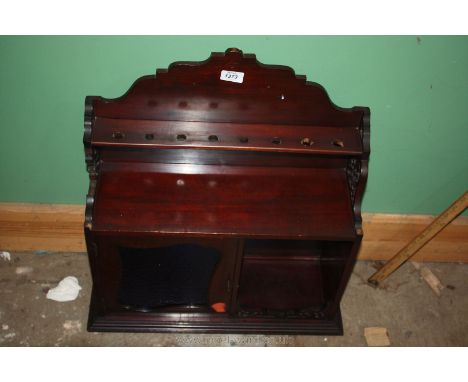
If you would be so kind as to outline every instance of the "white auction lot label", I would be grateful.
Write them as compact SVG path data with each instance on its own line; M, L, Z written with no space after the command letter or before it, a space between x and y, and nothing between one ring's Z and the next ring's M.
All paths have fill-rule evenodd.
M234 82L239 83L243 83L244 73L242 72L240 72L223 70L221 72L220 79L226 81Z

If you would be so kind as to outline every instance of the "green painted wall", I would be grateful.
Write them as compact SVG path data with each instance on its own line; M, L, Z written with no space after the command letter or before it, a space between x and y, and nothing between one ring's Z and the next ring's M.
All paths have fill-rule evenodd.
M334 102L343 107L365 105L371 107L371 156L370 175L363 208L367 212L421 213L438 213L468 186L468 37L290 37L234 36L152 37L0 37L0 202L84 203L87 183L82 145L83 105L85 95L100 95L111 98L122 95L138 76L154 73L156 68L165 68L175 60L203 60L213 51L222 51L234 45L247 53L256 53L259 60L265 63L290 65L299 73L325 86Z

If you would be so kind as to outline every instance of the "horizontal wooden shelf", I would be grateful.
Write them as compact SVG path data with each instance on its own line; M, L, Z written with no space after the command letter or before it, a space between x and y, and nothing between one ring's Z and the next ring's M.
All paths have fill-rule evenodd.
M255 167L148 163L142 164L104 162L101 167L93 213L92 230L96 232L111 231L119 233L128 231L170 235L214 235L248 237L274 237L309 239L348 240L356 237L345 169ZM296 187L298 180L302 187Z

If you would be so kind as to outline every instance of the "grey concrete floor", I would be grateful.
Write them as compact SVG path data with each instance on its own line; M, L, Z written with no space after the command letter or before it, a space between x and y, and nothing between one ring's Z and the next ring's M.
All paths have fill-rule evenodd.
M439 298L430 288L411 264L406 264L386 281L380 289L373 289L364 282L379 265L373 262L358 262L346 291L341 305L345 336L286 336L240 335L161 334L87 333L86 324L91 286L87 255L83 254L38 252L34 253L12 253L10 261L0 259L0 346L367 346L363 328L376 326L387 328L392 346L468 346L468 264L425 263L445 286ZM55 286L62 278L69 275L76 276L83 288L75 301L62 303L45 299L48 289ZM22 267L24 274L17 274L18 267Z

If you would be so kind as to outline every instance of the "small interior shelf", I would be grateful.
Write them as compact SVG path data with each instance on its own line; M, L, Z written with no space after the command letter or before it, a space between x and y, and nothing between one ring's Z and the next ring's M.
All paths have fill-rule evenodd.
M343 272L347 252L351 248L352 242L326 241L262 240L245 240L238 301L238 307L241 312L255 312L261 314L275 314L286 311L291 315L299 316L305 312L320 312L325 306L327 301L334 298L338 288L340 277Z

